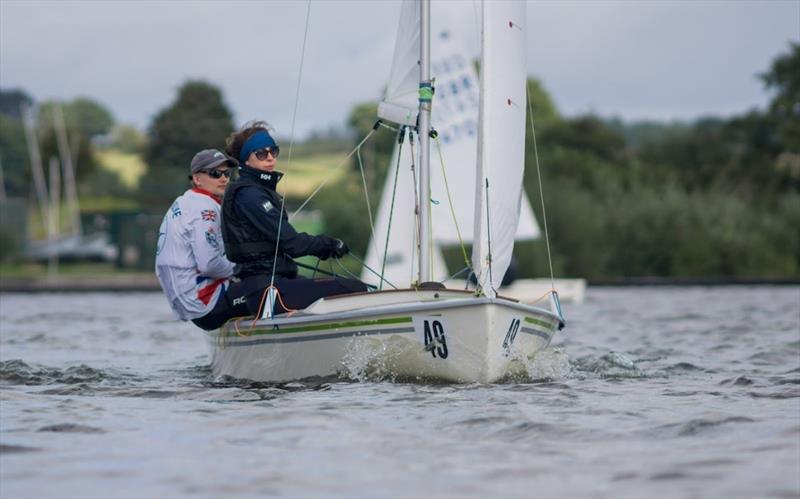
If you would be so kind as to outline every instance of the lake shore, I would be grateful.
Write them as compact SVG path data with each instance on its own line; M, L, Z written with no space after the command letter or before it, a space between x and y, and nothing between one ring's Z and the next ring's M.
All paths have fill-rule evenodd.
M160 286L154 273L142 273L120 272L116 273L91 274L83 275L68 274L52 276L45 275L25 276L8 276L0 274L0 293L51 292L126 292L159 291ZM800 279L794 278L729 278L707 277L700 278L666 277L626 277L606 279L589 280L587 285L591 287L667 286L730 286L753 285L800 285Z

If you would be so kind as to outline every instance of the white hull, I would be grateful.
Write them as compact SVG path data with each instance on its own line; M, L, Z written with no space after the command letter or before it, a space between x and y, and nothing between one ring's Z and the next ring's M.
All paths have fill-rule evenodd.
M547 346L560 323L559 316L547 310L500 298L479 298L464 292L449 290L400 290L321 299L301 313L291 316L253 322L246 319L230 323L218 331L207 333L212 352L214 374L261 381L275 382L348 373L347 363L354 364L370 373L400 379L432 379L455 382L494 382L514 373L522 365L517 359L528 357Z

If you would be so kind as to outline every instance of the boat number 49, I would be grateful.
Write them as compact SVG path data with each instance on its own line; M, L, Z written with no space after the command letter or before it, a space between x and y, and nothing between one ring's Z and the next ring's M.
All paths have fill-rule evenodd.
M425 349L430 352L433 357L445 359L448 357L448 350L446 340L446 336L444 327L441 321L433 319L434 320L423 319L424 341Z
M504 356L508 356L509 355L515 339L518 332L520 328L521 320L514 318L516 319L512 319L502 344Z

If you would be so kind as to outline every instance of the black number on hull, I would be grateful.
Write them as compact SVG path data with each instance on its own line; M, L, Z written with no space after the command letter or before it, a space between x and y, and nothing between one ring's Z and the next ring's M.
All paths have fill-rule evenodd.
M434 358L438 357L444 359L448 358L448 350L446 342L445 332L443 326L440 321L434 320L432 321L424 320L424 343L426 348ZM437 342L439 346L435 346Z
M519 319L513 319L510 325L502 345L504 351L504 355L508 356L509 354L517 333L519 330L521 322Z

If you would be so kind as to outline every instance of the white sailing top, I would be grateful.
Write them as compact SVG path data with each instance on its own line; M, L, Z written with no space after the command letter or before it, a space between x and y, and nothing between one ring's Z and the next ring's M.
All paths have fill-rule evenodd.
M233 274L234 264L226 258L220 228L220 203L211 193L197 188L188 190L176 199L165 215L160 227L156 253L155 273L177 319L188 320L204 317L212 309L227 286L228 280Z

